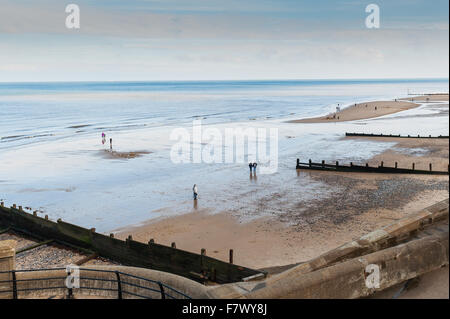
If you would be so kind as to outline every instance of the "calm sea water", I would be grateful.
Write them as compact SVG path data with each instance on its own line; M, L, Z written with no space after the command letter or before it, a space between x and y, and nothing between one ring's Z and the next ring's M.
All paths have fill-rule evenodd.
M200 195L199 208L209 211L234 210L242 213L242 217L269 214L274 211L260 211L255 214L255 203L275 192L293 192L301 190L307 200L325 186L306 180L299 181L293 169L296 157L331 160L352 161L363 160L389 147L391 143L380 143L339 140L345 131L357 131L411 134L448 134L448 117L428 120L418 118L405 120L395 115L373 120L333 124L288 124L284 120L325 114L335 109L338 104L344 106L362 101L403 97L410 93L448 92L448 80L389 80L337 81L258 81L190 82L52 83L26 83L14 84L0 83L0 197L9 205L13 203L42 210L52 218L60 218L104 231L154 218L193 211L191 188L195 182L199 187ZM257 181L249 179L246 164L175 164L170 161L170 150L173 142L168 139L173 129L179 127L190 129L193 119L200 119L205 127L258 127L279 129L279 168L276 174L257 177ZM117 151L147 151L151 153L138 158L126 160L112 160L101 156L107 146L101 145L101 132L114 139L114 146ZM410 112L421 112L419 108Z

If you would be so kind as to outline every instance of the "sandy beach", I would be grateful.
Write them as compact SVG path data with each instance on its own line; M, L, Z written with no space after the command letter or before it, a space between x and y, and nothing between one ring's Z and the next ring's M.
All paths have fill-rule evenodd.
M156 242L168 245L175 241L178 248L196 252L205 247L208 255L226 261L230 249L234 249L235 263L250 267L268 269L303 262L380 227L441 200L448 198L448 176L409 175L393 176L386 174L360 174L308 171L299 173L299 178L304 178L303 174L334 187L338 186L342 189L327 199L312 200L305 211L301 213L286 207L284 215L257 219L249 222L242 222L234 213L226 210L215 215L201 209L195 212L169 218L150 221L139 226L127 227L118 230L117 237L124 238L131 234L135 240L146 242L152 237ZM431 161L436 169L446 169L448 164L448 140L398 139L392 148L368 160L371 165L379 164L382 159L388 165L395 159L406 168L413 160L418 167L426 167ZM261 210L283 202L283 197L258 203ZM428 150L423 154L410 153L418 147Z
M421 103L425 102L448 101L448 95L438 94L434 95L417 96L409 98L402 98L391 101L376 101L356 104L346 107L335 113L324 116L290 121L290 123L317 123L340 122L374 118L399 112L412 109L421 105L415 102Z
M154 219L139 225L124 227L116 230L116 237L125 238L130 234L138 241L147 242L152 237L156 242L169 245L174 241L178 248L198 253L202 248L206 249L208 255L225 261L228 260L229 249L233 249L235 263L254 268L261 268L271 271L279 271L285 266L299 263L308 260L373 230L444 199L448 198L448 176L410 175L397 175L381 174L308 171L297 171L298 179L309 179L313 182L325 183L334 192L323 198L313 198L306 203L296 199L295 195L278 192L259 201L254 209L258 211L275 211L274 215L258 218L247 222L238 217L241 212L230 210L212 214L206 209L201 208L182 215L165 218ZM434 170L446 171L448 167L449 148L448 139L344 137L341 140L356 140L370 142L388 142L393 144L390 148L370 158L357 161L371 165L379 165L382 160L385 166L393 166L396 161L400 167L410 168L414 162L417 169L428 169L431 162ZM412 108L418 105L407 102L368 102L347 109L340 121L378 116ZM366 103L368 109L378 105L378 113L374 114L366 110ZM310 119L311 123L330 121L325 119ZM448 109L448 105L443 105L441 111ZM302 194L297 194L298 199L302 199ZM438 100L442 101L444 97L440 96Z

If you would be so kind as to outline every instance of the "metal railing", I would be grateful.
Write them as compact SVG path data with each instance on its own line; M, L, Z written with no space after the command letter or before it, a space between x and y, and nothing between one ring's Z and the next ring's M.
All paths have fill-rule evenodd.
M19 292L42 291L54 289L64 289L66 292L66 298L72 299L75 291L83 290L89 290L111 292L116 292L117 299L123 299L124 295L145 299L154 299L158 297L161 299L191 299L191 297L161 282L119 271L86 268L78 267L79 271L101 273L106 276L111 275L112 278L102 278L85 275L80 274L78 278L80 283L79 287L75 288L69 288L65 282L70 273L65 276L17 279L17 273L28 273L66 270L66 268L32 269L24 270L0 271L0 275L9 274L11 279L7 280L0 280L0 286L7 284L12 285L12 289L4 290L0 290L0 296L3 294L12 294L12 299L19 299ZM33 287L28 287L24 283L34 282L40 282L51 281L57 281L56 285ZM111 283L110 287L98 286L99 282L106 282ZM133 292L130 287L135 288Z

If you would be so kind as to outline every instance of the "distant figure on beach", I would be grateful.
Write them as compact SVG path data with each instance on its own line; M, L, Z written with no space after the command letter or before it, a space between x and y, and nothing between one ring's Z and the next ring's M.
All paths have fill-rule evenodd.
M193 188L193 192L194 200L197 200L198 194L198 189L196 184L194 184Z
M253 166L253 170L256 174L256 170L257 164L255 161L252 166Z
M112 138L110 138L110 151L112 151Z
M375 106L375 110L377 110L377 106Z
M252 164L250 161L249 166L250 174L252 172L253 162Z
M102 144L104 145L106 141L106 136L104 132L102 132Z

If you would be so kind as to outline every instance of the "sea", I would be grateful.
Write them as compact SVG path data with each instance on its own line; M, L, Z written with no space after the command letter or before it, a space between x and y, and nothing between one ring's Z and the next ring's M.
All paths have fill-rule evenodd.
M296 159L320 161L362 162L391 147L394 143L351 139L344 139L345 132L356 132L411 135L448 135L448 116L423 105L415 109L372 119L338 123L305 124L289 123L290 120L329 114L338 106L342 108L360 102L401 98L423 93L449 93L449 79L375 79L371 80L334 80L143 82L0 83L0 199L7 205L15 204L37 210L38 214L106 232L152 220L188 213L202 212L206 213L231 212L244 222L257 218L277 214L290 200L261 207L258 203L269 200L276 194L288 194L305 202L327 196L333 189L319 181L309 178L307 174L299 176L295 169ZM276 143L267 143L268 147L276 147L276 170L270 174L256 173L257 179L249 176L248 159L249 149L245 148L244 161L174 162L172 153L177 141L172 137L179 129L194 134L193 126L201 123L203 130L210 128L223 133L230 128L277 130ZM111 137L114 152L143 152L132 158L108 156ZM199 188L199 199L195 206L192 199L193 183ZM209 143L220 149L220 140ZM106 144L102 143L102 133L106 134ZM209 141L202 141L203 148ZM193 146L193 138L187 146Z

